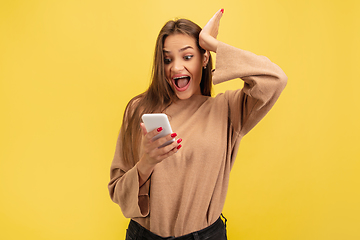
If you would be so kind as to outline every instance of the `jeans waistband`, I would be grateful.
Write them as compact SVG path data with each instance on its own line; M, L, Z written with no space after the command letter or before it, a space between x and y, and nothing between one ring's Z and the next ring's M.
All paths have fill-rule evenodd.
M203 229L183 236L177 237L168 237L164 238L153 233L145 228L135 221L131 220L128 227L128 231L132 233L130 235L141 236L146 239L157 240L166 240L170 239L177 240L198 240L207 238L215 234L219 231L225 230L226 232L224 224L220 217L214 223L207 227Z

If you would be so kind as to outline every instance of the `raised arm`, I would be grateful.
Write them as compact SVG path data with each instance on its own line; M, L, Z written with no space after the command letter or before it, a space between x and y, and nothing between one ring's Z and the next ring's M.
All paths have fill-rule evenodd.
M266 57L257 55L247 51L236 48L221 42L216 39L218 32L220 20L224 12L222 8L211 18L200 33L199 42L204 49L217 53L216 60L216 70L213 71L213 83L216 84L232 79L239 78L244 81L244 87L236 91L229 91L225 93L225 98L227 99L230 111L231 122L235 131L240 135L244 135L258 123L266 114L271 108L279 97L287 82L287 77L280 67L273 63Z
M224 95L228 102L230 113L231 122L235 131L240 135L244 136L247 133L260 121L273 106L285 87L287 82L287 77L281 68L264 56L259 56L253 53L233 47L219 41L217 52L216 69L213 73L213 83L218 84L233 79L239 78L243 80L244 84L243 88L233 91L227 91Z

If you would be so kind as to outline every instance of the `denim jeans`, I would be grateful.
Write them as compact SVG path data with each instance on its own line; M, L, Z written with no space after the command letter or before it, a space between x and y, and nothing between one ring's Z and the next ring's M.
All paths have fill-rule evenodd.
M226 217L225 220L225 226L220 216L218 220L208 227L203 229L183 236L177 237L168 237L164 238L157 235L151 232L143 227L135 221L131 220L128 227L126 235L126 240L171 240L169 239L176 240L227 240L226 229Z

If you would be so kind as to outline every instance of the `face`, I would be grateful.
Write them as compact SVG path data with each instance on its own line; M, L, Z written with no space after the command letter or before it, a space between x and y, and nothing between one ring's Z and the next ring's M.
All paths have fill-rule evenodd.
M184 34L175 34L167 37L164 43L164 61L165 73L167 81L171 85L179 99L187 99L196 94L201 94L200 84L202 75L202 69L207 63L208 59L205 54L201 54L201 53L197 46L195 38Z

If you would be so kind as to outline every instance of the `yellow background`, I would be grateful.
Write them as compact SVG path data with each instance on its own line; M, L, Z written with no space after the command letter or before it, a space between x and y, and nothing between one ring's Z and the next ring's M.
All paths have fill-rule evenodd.
M224 214L228 219L228 239L264 240L271 239L277 240L360 239L360 186L359 68L360 64L359 1L335 1L317 0L291 1L287 0L199 1L164 1L66 0L58 1L34 0L30 1L2 0L0 4L0 180L0 239L88 239L124 239L128 220L123 217L119 207L110 200L107 189L109 170L124 109L128 100L146 89L148 85L156 36L165 22L176 17L188 18L203 26L218 9L225 8L219 35L220 40L234 46L268 57L282 68L289 77L288 85L276 105L260 124L244 138L232 173ZM215 93L242 86L241 81L232 81L216 86Z

